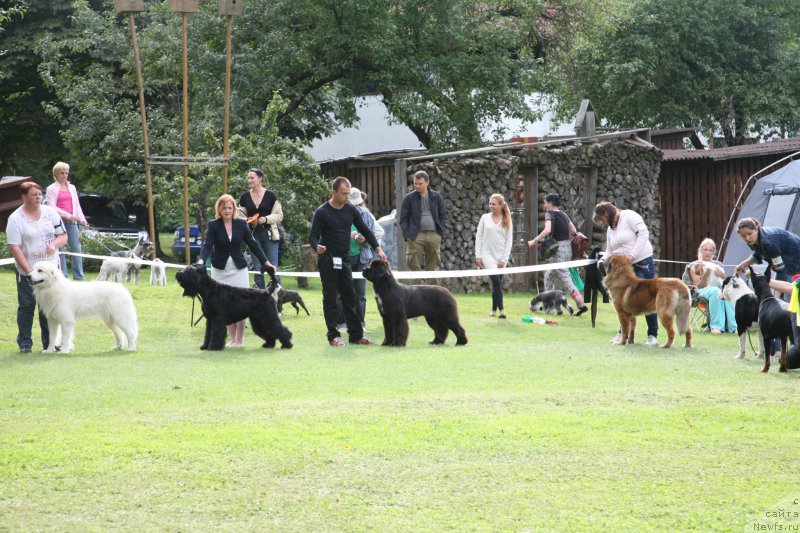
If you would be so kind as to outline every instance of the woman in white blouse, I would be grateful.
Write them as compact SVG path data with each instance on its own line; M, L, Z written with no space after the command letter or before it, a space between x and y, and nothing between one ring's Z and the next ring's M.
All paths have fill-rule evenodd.
M482 215L477 228L475 246L476 265L480 268L493 269L497 268L501 269L506 267L512 248L513 225L511 219L509 208L503 196L499 194L493 194L489 200L490 212ZM492 310L489 316L506 319L503 303L502 282L502 274L489 275L492 287ZM499 311L499 315L495 314Z

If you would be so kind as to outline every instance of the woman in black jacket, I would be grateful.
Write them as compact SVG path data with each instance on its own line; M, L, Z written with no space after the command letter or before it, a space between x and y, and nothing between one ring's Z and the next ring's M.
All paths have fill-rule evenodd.
M237 208L235 200L231 195L225 194L220 196L215 205L216 219L209 223L198 263L203 264L210 254L212 264L211 277L221 283L232 286L246 288L250 286L247 268L247 261L242 250L242 244L246 243L251 251L266 268L272 266L263 251L255 240L245 220L236 218ZM231 338L228 347L243 347L243 336L245 320L228 326L228 331Z

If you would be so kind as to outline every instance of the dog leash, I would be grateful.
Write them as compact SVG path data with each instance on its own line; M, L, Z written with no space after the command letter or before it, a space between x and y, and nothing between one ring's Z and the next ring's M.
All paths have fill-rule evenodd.
M201 311L200 315L196 321L194 320L195 300L195 299L200 300L201 304L202 302L202 298L198 295L197 295L192 298L192 312L190 320L190 323L192 327L196 327L199 323L204 317L204 316Z

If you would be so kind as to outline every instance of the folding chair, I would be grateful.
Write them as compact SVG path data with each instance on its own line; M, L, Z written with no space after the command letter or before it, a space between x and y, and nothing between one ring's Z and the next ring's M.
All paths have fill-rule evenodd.
M696 289L692 287L691 290L692 295L691 314L690 316L691 326L699 332L709 331L710 317L709 304L708 300L697 293Z

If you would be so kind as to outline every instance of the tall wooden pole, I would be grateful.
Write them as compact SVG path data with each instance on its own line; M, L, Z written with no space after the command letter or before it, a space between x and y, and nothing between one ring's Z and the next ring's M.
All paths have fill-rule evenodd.
M184 224L185 262L188 266L191 260L190 247L189 210L189 165L188 158L189 154L188 135L189 104L188 91L188 16L186 12L182 12L183 55L183 155L184 159L183 168L183 190Z
M144 152L144 160L146 180L147 203L150 239L152 243L156 243L153 194L152 181L150 163L149 138L143 84L143 79L140 56L133 12L129 12L129 24L134 55L138 89L139 95L139 102L143 136ZM153 254L157 253L154 248Z
M231 74L232 52L232 23L233 17L228 14L227 19L226 46L226 69L224 113L223 148L223 157L224 161L223 172L223 194L227 193L228 187L228 175L229 171L228 160L228 146L230 113L230 96Z

